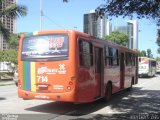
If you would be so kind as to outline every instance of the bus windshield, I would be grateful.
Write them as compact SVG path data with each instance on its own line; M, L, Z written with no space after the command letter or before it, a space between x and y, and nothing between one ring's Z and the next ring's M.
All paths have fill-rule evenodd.
M54 34L50 35L45 35L33 36L24 38L22 48L22 60L36 59L45 58L50 59L52 59L50 60L64 57L68 57L68 37L67 35L59 34Z

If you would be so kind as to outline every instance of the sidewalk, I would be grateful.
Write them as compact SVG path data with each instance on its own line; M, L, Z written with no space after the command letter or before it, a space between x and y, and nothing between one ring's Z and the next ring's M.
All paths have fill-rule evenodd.
M1 86L14 85L16 83L12 80L0 80L0 86Z

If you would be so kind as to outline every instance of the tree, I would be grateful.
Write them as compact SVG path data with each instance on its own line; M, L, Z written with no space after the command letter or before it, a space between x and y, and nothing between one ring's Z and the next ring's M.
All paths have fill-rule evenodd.
M0 60L2 62L8 62L8 65L12 70L13 71L16 69L18 61L17 63L17 60L18 54L17 50L8 50L4 51L0 51L0 57L1 55Z
M147 51L143 50L141 52L141 57L146 57L147 55L146 56L146 52Z
M160 61L160 57L156 57L156 61Z
M26 6L20 5L16 5L15 3L11 4L8 5L4 7L3 5L4 5L5 0L0 0L0 18L3 16L5 16L9 18L14 18L22 16L26 16L27 14L27 10ZM9 30L5 28L5 27L2 22L1 20L0 23L0 33L5 37L3 38L8 38L9 34Z
M141 51L139 49L137 52L139 57L143 57L141 55Z
M145 50L139 51L141 50L136 51L138 52L138 56L141 57L146 57L153 58L153 57L150 47L148 50L147 48L147 53Z
M104 16L104 12L105 13L109 16L116 16L116 17L120 16L127 17L125 16L130 16L132 18L136 13L138 19L139 18L145 18L155 20L158 26L160 26L160 1L158 0L106 0L106 4L104 5L99 6L96 10L97 16Z
M8 47L9 49L13 49L17 50L18 49L18 45L19 35L17 34L10 34L10 36L9 36L7 41Z
M105 36L104 39L107 40L114 42L121 45L126 46L129 40L129 36L125 34L118 31L113 31L109 36Z
M160 48L158 48L157 52L160 54Z
M68 2L68 0L63 0L63 2Z
M147 55L148 57L152 57L152 54L150 53L152 53L151 50L152 49L147 49Z
M159 47L157 51L160 55L160 29L158 29L157 32L157 41L156 42Z
M18 58L17 50L5 50L7 51L3 51L3 54L2 61L8 62L12 63L17 64L17 56Z

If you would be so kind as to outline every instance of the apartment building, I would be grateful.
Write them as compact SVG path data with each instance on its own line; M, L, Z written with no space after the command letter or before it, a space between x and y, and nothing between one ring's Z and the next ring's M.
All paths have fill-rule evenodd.
M0 19L3 24L5 27L6 28L12 33L15 33L16 31L16 19L11 18L4 16L3 15ZM7 48L7 47L6 38L5 40L1 34L0 36L0 50L6 50ZM17 3L17 0L3 0L2 3L2 9L3 9L10 4L15 3Z

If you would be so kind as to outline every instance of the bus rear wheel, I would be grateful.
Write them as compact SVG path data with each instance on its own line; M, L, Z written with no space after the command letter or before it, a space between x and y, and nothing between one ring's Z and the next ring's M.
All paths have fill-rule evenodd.
M106 89L104 99L106 102L110 101L112 94L112 87L111 83L108 83Z
M131 91L134 83L134 78L133 76L130 87L126 89L129 91Z

